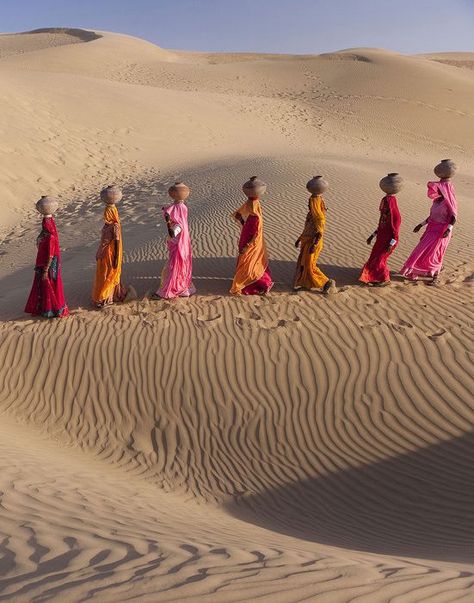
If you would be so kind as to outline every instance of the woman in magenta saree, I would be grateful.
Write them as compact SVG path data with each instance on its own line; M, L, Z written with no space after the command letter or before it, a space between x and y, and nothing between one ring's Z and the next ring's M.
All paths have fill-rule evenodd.
M25 312L37 316L50 318L67 316L69 312L64 295L61 274L61 259L58 234L53 216L47 216L43 218L41 232L37 239L37 256L35 266L35 274L32 289L25 308Z
M419 242L401 269L400 274L411 280L417 280L419 276L432 278L431 284L437 284L438 276L442 268L445 253L452 235L452 231L457 215L457 202L453 185L449 180L442 180L438 182L427 182L428 189L427 196L433 201L429 217L424 222L419 224L414 228L414 232L418 232L423 226L428 225Z
M192 281L192 250L188 224L188 209L184 201L175 202L163 208L163 213L168 229L168 236L167 245L169 253L169 259L162 272L160 287L152 297L168 299L178 297L188 297L197 292Z
M366 243L370 245L375 236L376 240L369 258L365 265L359 278L361 282L377 286L381 286L390 282L390 272L387 265L388 259L398 244L401 219L396 197L393 195L386 195L382 200L379 208L380 212L380 217L377 230L369 236Z

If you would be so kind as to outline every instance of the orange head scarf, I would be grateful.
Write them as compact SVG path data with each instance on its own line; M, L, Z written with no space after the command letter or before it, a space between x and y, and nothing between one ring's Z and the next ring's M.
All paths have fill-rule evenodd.
M109 224L120 224L120 220L119 216L118 211L115 205L107 205L104 209L104 221Z
M323 199L321 195L312 195L309 200L309 204L310 212L313 223L316 230L323 234L325 226L326 220L326 207Z

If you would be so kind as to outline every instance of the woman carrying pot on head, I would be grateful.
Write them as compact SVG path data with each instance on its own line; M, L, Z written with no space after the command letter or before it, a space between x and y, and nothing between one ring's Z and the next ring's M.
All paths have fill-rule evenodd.
M121 284L121 279L123 252L123 245L121 224L116 204L122 197L122 191L117 185L111 185L101 191L101 198L105 205L103 218L104 222L101 233L101 239L96 254L96 270L92 293L92 300L99 309L112 304L124 301L128 290Z
M42 222L42 229L37 239L37 255L35 265L35 275L31 291L25 309L26 313L47 318L66 317L69 313L64 294L61 273L61 257L58 234L53 215L59 205L58 201L53 197L43 196L36 204L36 209L44 216Z
M243 185L242 190L247 196L247 201L231 216L241 225L241 232L238 245L238 257L236 270L230 292L237 295L266 295L274 285L268 265L268 257L263 232L263 218L260 197L266 191L266 184L259 180L254 176Z
M442 268L445 253L452 235L452 230L457 218L457 200L451 178L458 168L451 160L443 160L434 169L435 174L441 179L437 182L431 181L427 183L427 196L432 200L432 204L429 217L414 228L414 232L418 232L426 224L426 229L417 245L401 269L400 274L411 280L416 280L420 277L431 277L430 285L437 285L439 274Z
M168 234L167 245L169 253L169 258L162 271L159 289L152 295L152 299L169 299L179 297L188 297L196 293L196 289L192 281L192 247L188 224L188 210L186 202L191 190L182 182L177 182L167 190L173 202L162 208L164 218L166 223Z
M401 177L396 173L390 173L379 182L380 188L387 194L381 201L379 208L380 216L377 229L368 237L367 244L370 245L375 237L376 241L373 247L369 258L365 265L359 278L360 281L372 286L384 286L390 284L390 273L387 263L390 256L398 245L401 218L395 194L401 190L403 182Z
M295 290L303 288L308 289L321 289L323 293L327 293L335 285L335 281L327 277L316 264L323 247L323 238L326 221L326 208L322 194L328 187L327 182L320 176L316 176L307 183L306 188L311 194L308 203L308 210L303 231L295 243L296 248L300 247L300 252L297 263L293 286Z

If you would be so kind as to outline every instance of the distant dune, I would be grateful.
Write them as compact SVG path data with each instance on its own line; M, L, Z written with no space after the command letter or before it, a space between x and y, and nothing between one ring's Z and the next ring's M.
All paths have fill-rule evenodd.
M143 40L109 32L56 28L0 36L0 189L2 197L0 233L0 601L195 602L297 601L383 603L470 601L474 598L472 542L474 538L473 419L472 393L474 170L474 53L448 53L408 56L380 49L355 48L315 56L188 52L164 49ZM430 211L425 186L437 161L449 156L460 165L455 184L461 209L438 288L407 284L395 276L391 287L377 290L359 287L356 280L369 252L365 240L377 225L381 176L400 171L406 183L398 198L403 217L400 245L389 262L396 272L420 237L411 231ZM234 271L238 231L228 216L242 201L241 184L254 173L269 184L263 207L275 289L267 298L232 298L227 294ZM32 203L47 192L61 197L57 220L61 236L66 294L72 313L68 319L50 322L31 320L22 313L31 282L39 220ZM98 191L113 181L125 188L120 208L125 244L124 277L138 292L138 300L100 312L91 310L89 299L102 214ZM165 233L160 214L169 184L180 178L192 188L189 206L197 297L172 303L151 301L166 254ZM328 225L321 265L339 284L336 294L293 293L290 288L296 257L294 242L303 227L307 204L306 180L320 172L328 179Z

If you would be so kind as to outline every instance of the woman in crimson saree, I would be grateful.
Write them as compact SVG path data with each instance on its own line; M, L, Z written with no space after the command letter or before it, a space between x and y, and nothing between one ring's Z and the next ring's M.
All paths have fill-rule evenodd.
M392 195L387 195L382 200L379 207L380 213L378 228L366 241L369 245L376 236L376 240L369 258L364 266L361 274L359 280L367 284L379 285L388 283L390 280L390 273L387 263L390 256L398 245L401 220L401 216L398 208L396 196Z
M230 292L234 294L253 295L263 295L269 292L273 285L271 274L268 265L268 259L263 234L263 216L260 202L258 198L249 198L232 216L241 224L242 228L238 247L239 253L235 275Z
M41 232L37 239L37 256L35 266L35 275L31 291L24 312L37 316L50 318L67 316L69 312L64 295L61 273L61 259L58 234L53 216L47 216L43 218Z

